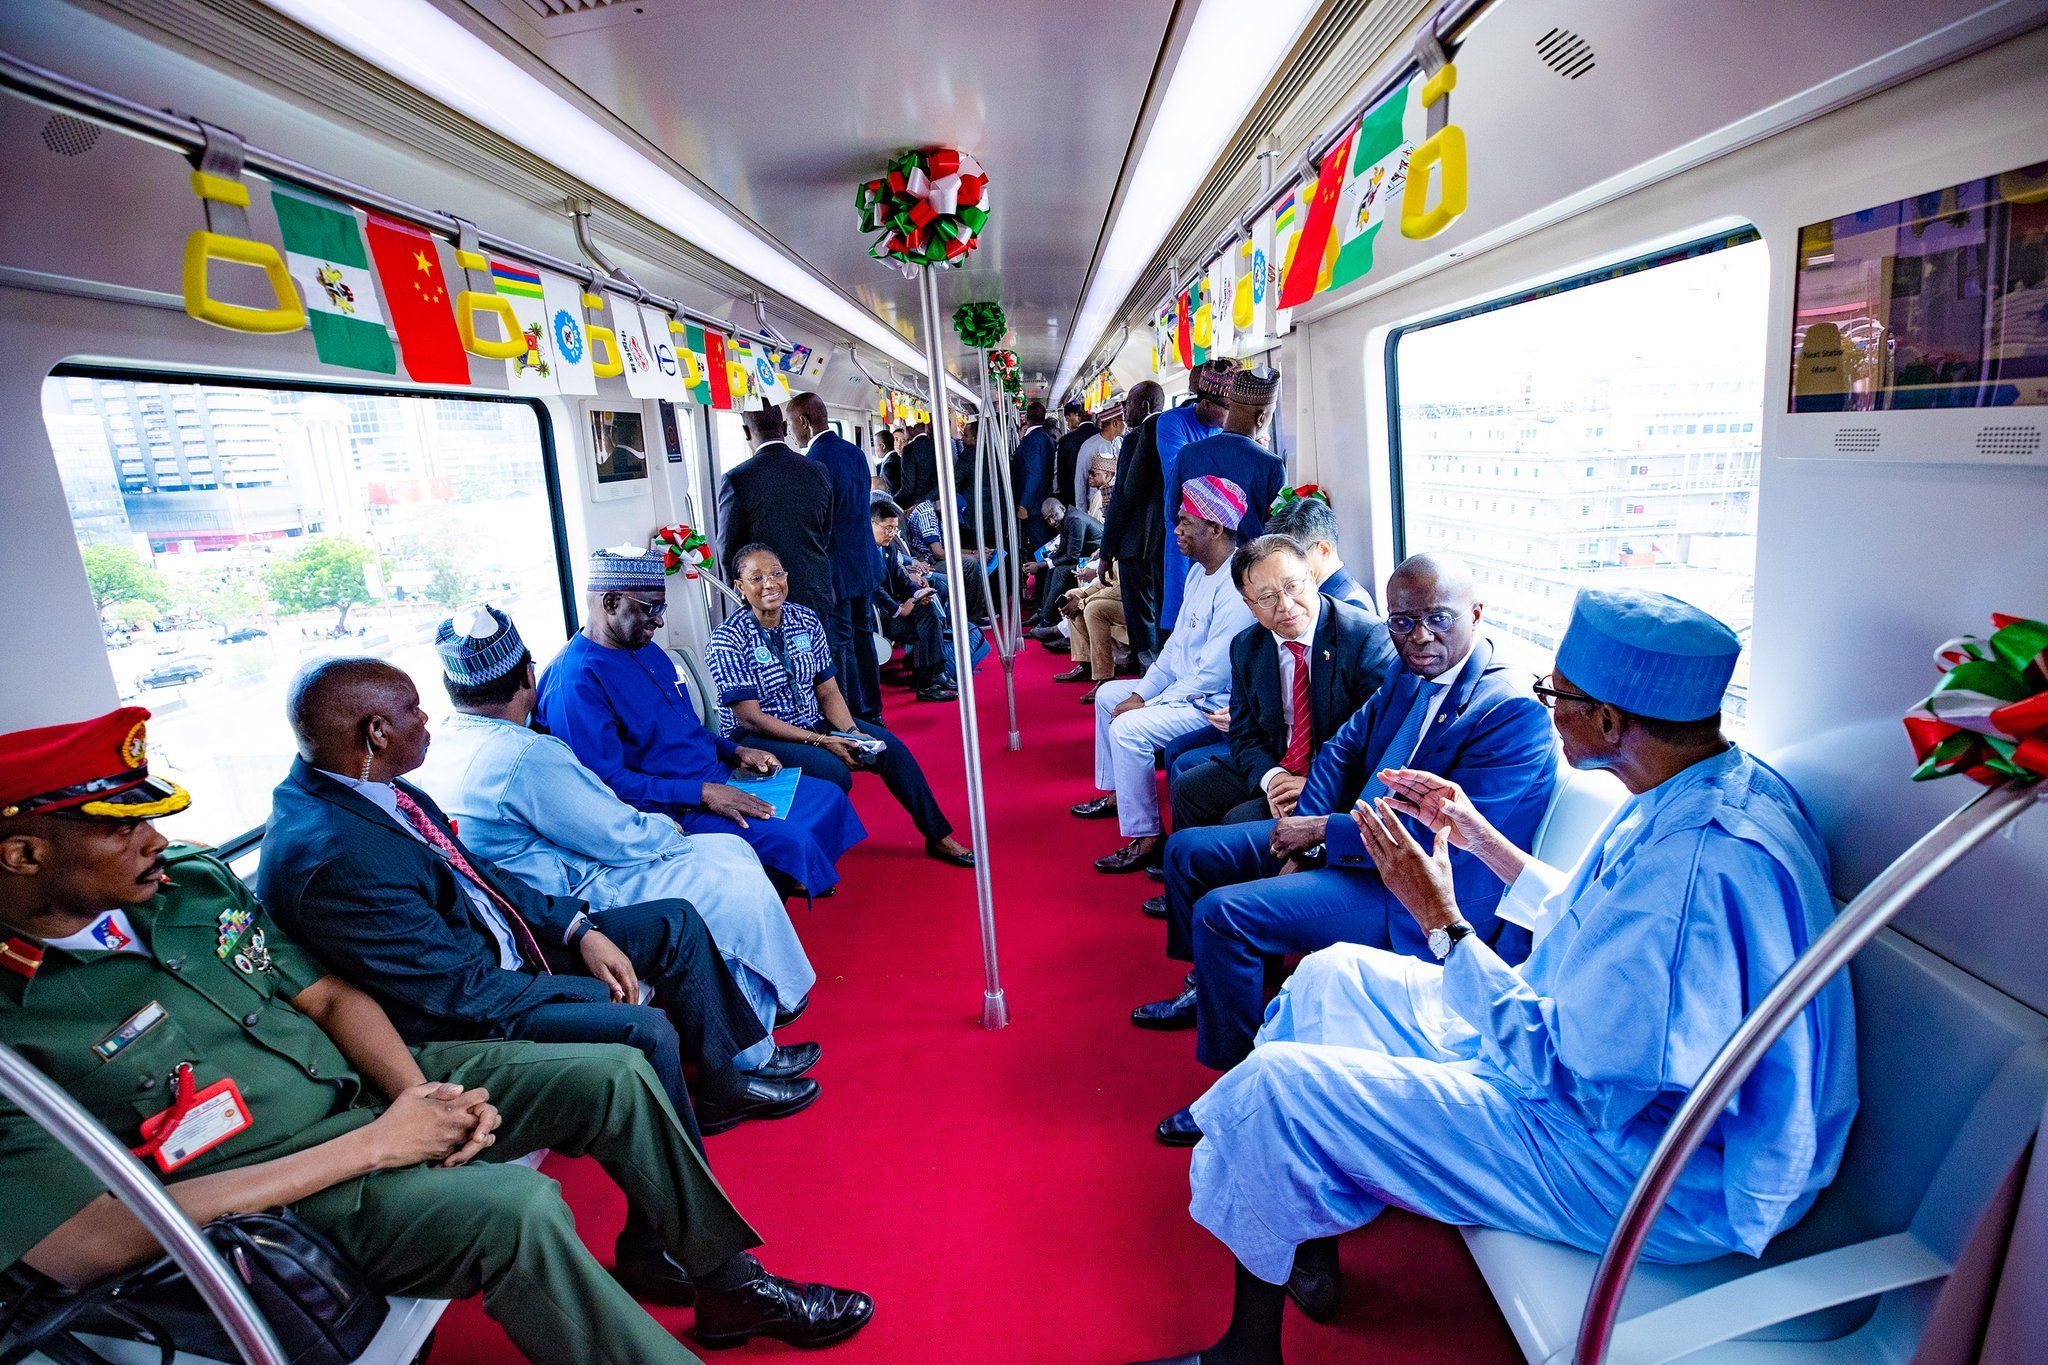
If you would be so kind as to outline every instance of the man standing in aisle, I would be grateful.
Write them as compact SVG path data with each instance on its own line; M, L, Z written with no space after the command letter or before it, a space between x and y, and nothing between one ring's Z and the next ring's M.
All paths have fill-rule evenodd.
M718 498L721 563L728 580L733 576L735 553L744 545L763 542L776 550L789 576L789 599L828 619L833 607L831 544L835 522L834 478L822 464L805 459L787 444L783 410L772 405L741 414L753 455L725 475Z
M908 508L925 501L935 501L938 494L938 481L935 446L928 423L920 423L913 427L905 427L899 433L899 448L902 453L899 484L896 499L901 506Z
M1121 401L1112 401L1096 414L1097 429L1081 447L1077 459L1071 505L1101 518L1106 512L1093 507L1095 491L1113 482L1118 453L1125 428L1125 404ZM1095 478L1096 471L1103 471L1105 477Z
M1160 472L1160 497L1163 513L1169 520L1177 515L1181 500L1178 460L1183 447L1219 433L1228 415L1235 362L1218 357L1197 368L1190 377L1195 401L1161 413L1154 426L1153 444ZM1160 621L1171 624L1176 618L1190 563L1171 540L1163 550Z
M784 408L792 435L807 457L824 467L831 479L833 496L829 547L833 609L825 618L837 675L849 710L858 718L879 722L882 709L878 662L875 656L870 596L881 581L881 563L874 543L869 512L872 478L866 459L858 447L832 431L823 401L815 393L801 392L790 399Z
M1083 462L1082 451L1098 431L1097 421L1091 419L1081 402L1071 400L1063 405L1064 432L1059 436L1056 446L1053 485L1048 495L1077 507L1084 507L1084 499L1080 496Z
M1070 812L1081 819L1116 818L1129 843L1094 862L1099 871L1124 874L1159 862L1162 840L1153 751L1176 737L1208 726L1203 712L1228 706L1230 641L1253 620L1249 609L1232 582L1229 565L1237 544L1235 529L1245 510L1241 491L1224 479L1211 477L1186 483L1176 535L1185 556L1193 562L1175 632L1152 666L1135 682L1108 681L1095 689L1095 784L1106 795L1074 805Z
M1044 402L1034 399L1027 405L1024 430L1013 457L1013 485L1018 504L1016 512L1023 534L1020 552L1029 555L1051 535L1037 509L1053 491L1056 442L1049 427Z
M1167 532L1153 420L1164 401L1162 387L1149 379L1133 386L1125 400L1126 434L1119 447L1117 470L1104 523L1103 560L1115 564L1128 643L1139 668L1148 667L1157 656L1160 640L1159 600L1163 547Z
M1264 533L1266 512L1286 483L1285 462L1261 443L1281 378L1276 370L1239 370L1231 376L1230 402L1222 432L1183 446L1174 466L1176 478L1183 482L1208 475L1222 476L1245 489L1248 510L1240 534L1248 541Z

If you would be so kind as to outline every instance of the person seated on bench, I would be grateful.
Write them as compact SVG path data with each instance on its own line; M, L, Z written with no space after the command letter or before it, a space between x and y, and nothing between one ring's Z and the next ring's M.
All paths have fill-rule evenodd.
M1499 834L1454 782L1413 768L1385 772L1389 794L1356 807L1355 821L1383 881L1426 935L1440 967L1380 949L1343 945L1308 956L1269 1009L1254 1052L1193 1106L1204 1135L1191 1162L1192 1215L1229 1246L1237 1259L1235 1304L1227 1335L1187 1363L1263 1365L1281 1361L1281 1310L1289 1291L1324 1310L1335 1308L1335 1235L1369 1222L1389 1203L1449 1222L1501 1229L1599 1251L1680 1102L1733 1032L1833 916L1824 844L1792 787L1721 734L1719 709L1741 647L1734 632L1704 612L1660 593L1582 590L1548 679L1537 682L1572 766L1613 772L1631 793L1569 873L1543 865ZM1690 1161L1651 1231L1645 1255L1669 1263L1761 1252L1835 1176L1857 1100L1850 979L1838 974L1763 1059ZM1454 845L1478 855L1510 888L1497 911L1537 936L1526 964L1511 968L1465 922L1448 852ZM1435 831L1425 847L1407 832L1405 815Z
M756 1335L819 1346L857 1332L873 1312L868 1295L771 1276L746 1250L761 1243L712 1177L645 1059L630 1047L476 1039L407 1048L376 1000L324 969L280 930L227 866L202 847L172 845L150 822L188 807L186 792L148 773L144 709L126 707L94 720L0 735L0 1037L125 1143L140 1143L173 1200L196 1222L287 1205L384 1293L456 1298L482 1293L485 1308L529 1360L695 1361L588 1252L554 1181L513 1161L538 1150L595 1157L648 1220L661 1261L646 1296L696 1305L695 1334L707 1346L737 1345ZM54 1136L13 1105L0 1107L0 1176L10 1195L0 1229L0 1268L20 1264L75 1289L157 1254L151 1234ZM229 1105L211 1146L191 1132L198 1121L165 1121L194 1102L210 1121Z
M622 801L579 761L564 742L529 728L537 686L534 662L509 616L487 604L441 623L435 641L454 714L437 727L425 760L412 777L459 825L464 845L543 894L580 899L588 905L593 922L601 924L604 911L642 901L683 898L698 914L765 1031L795 1020L817 978L783 904L750 846L737 836L714 832L687 834L671 818L643 813Z

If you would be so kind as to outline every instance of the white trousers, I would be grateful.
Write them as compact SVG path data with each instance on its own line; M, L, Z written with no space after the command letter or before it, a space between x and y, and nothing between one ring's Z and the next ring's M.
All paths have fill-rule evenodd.
M1095 784L1098 790L1116 793L1120 833L1130 839L1162 833L1154 759L1155 751L1173 739L1208 725L1202 715L1186 702L1152 702L1112 719L1115 707L1138 690L1134 680L1105 681L1096 692Z

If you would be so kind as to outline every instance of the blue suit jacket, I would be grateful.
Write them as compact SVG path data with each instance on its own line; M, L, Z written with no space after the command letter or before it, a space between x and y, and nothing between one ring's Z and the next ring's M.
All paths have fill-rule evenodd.
M1311 648L1309 669L1311 758L1351 718L1400 664L1383 620L1324 594ZM1232 708L1229 737L1232 766L1253 787L1266 772L1280 764L1287 747L1288 730L1281 688L1280 660L1274 635L1264 627L1255 625L1239 633L1231 642Z
M610 1000L609 986L581 973L544 974L501 969L496 941L480 923L450 864L369 800L297 759L275 792L257 877L258 895L282 929L330 969L377 998L407 1042L503 1036L506 1025L540 1004ZM589 909L583 901L545 895L463 847L470 864L519 912L543 946L559 945L574 916ZM425 792L401 781L399 785L444 832L455 838L446 816Z
M1040 424L1024 434L1015 452L1016 473L1014 482L1020 507L1030 517L1037 517L1041 504L1051 495L1056 445L1049 427Z
M1489 822L1520 848L1530 848L1558 781L1559 745L1547 711L1495 658L1490 640L1478 640L1407 766L1433 772L1458 783ZM1330 867L1370 868L1372 864L1350 812L1406 716L1423 680L1403 666L1394 670L1357 715L1326 743L1313 765L1296 811L1300 815L1327 815L1326 848ZM1475 855L1453 848L1451 852L1456 894L1461 911L1490 942L1494 939L1493 910L1506 888ZM1390 922L1415 927L1405 912L1390 908Z
M1351 574L1347 567L1341 566L1319 585L1325 595L1345 601L1377 616L1377 607L1371 595Z
M832 483L832 518L829 541L831 580L835 599L842 603L862 598L878 584L880 576L869 516L872 477L866 458L857 446L827 428L815 438L804 454L824 466Z

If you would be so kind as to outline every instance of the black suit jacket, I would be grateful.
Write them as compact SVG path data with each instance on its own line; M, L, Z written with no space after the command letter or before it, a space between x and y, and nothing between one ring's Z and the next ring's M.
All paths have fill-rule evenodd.
M1050 559L1055 566L1075 566L1100 549L1103 537L1103 527L1101 522L1081 511L1070 507L1061 525L1057 543Z
M752 542L765 543L775 550L789 576L789 599L827 617L834 602L830 553L834 518L834 492L831 477L820 462L808 460L780 441L761 446L752 456L725 476L719 491L720 562L728 583L733 578L738 550Z
M1310 652L1311 760L1329 738L1364 705L1399 662L1383 619L1324 593ZM1276 637L1264 627L1255 625L1239 633L1232 641L1232 705L1229 734L1232 764L1253 788L1267 771L1281 764L1288 738Z
M1075 485L1079 452L1087 440L1099 432L1094 421L1084 420L1078 427L1059 436L1055 449L1054 496L1066 503Z
M935 447L931 435L919 435L910 441L902 453L896 501L906 510L917 502L935 499L938 485Z
M1165 528L1163 504L1163 476L1156 445L1156 416L1147 419L1135 432L1127 432L1119 452L1117 473L1110 502L1104 516L1103 551L1106 558L1121 560L1161 559L1163 555Z
M258 895L282 929L335 972L377 998L407 1042L503 1036L509 1023L544 1003L609 1000L609 987L590 976L561 972L551 975L501 969L497 942L481 923L450 864L368 799L298 759L275 791L257 877ZM520 913L544 948L559 946L574 916L588 910L581 900L544 895L463 847L470 864ZM426 793L402 781L398 785L453 839L446 816Z
M829 547L834 595L840 602L863 599L879 579L870 515L872 477L867 459L857 446L828 429L815 436L804 457L825 467L833 486L833 522Z

